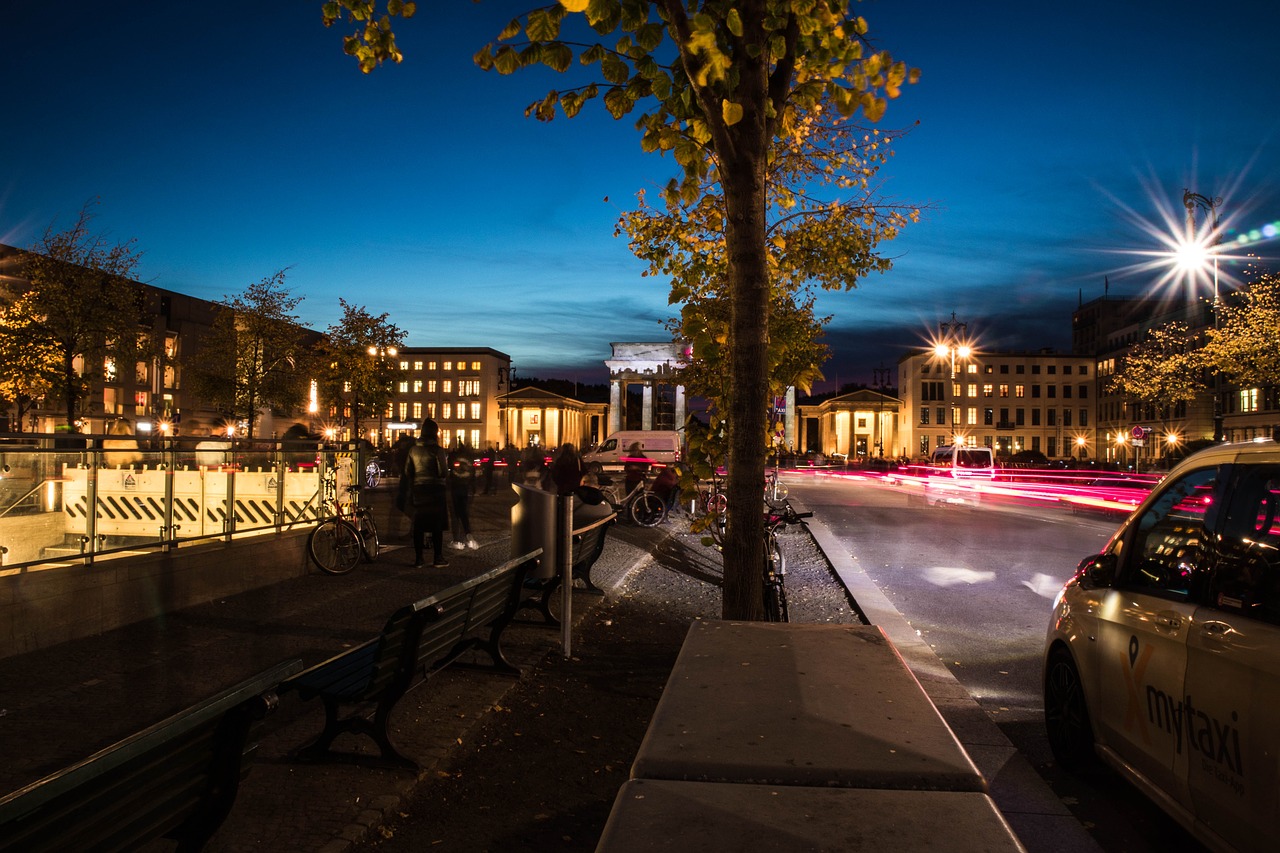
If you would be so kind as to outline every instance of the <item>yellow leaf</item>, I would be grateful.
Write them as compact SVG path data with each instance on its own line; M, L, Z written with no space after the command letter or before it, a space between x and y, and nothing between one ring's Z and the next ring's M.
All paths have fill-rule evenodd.
M560 4L569 12L585 12L589 4L589 0L560 0Z
M726 99L722 103L722 115L726 124L730 126L734 125L742 119L743 115L743 109L741 105Z

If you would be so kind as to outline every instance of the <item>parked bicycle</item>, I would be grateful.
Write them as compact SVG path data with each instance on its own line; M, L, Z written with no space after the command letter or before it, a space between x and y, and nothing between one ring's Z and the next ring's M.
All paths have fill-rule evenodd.
M785 499L780 506L767 506L764 520L765 552L762 576L764 608L767 622L789 622L789 616L785 586L786 563L785 556L777 537L778 531L787 526L797 524L804 526L804 519L814 516L812 512L797 513Z
M383 471L382 466L379 460L375 459L368 462L365 468L365 483L368 489L376 489L381 482L383 475Z
M370 509L359 503L360 484L345 485L343 490L349 498L346 502L338 500L337 468L330 468L323 480L325 506L332 508L333 514L318 524L308 536L308 552L313 562L326 573L339 575L351 572L362 558L370 562L376 560L380 549L376 527Z

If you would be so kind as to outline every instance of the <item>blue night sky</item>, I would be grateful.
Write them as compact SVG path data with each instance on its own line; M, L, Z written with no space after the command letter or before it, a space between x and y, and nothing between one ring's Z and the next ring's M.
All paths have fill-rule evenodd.
M470 57L530 2L433 0L397 31L406 62L363 76L341 51L343 29L320 26L320 0L279 0L236 7L213 3L123 3L8 0L0 6L7 127L0 140L0 242L30 248L46 227L67 228L85 202L96 198L94 229L116 242L134 238L144 255L137 278L168 289L217 300L285 268L304 323L321 330L340 319L339 297L391 317L417 346L490 346L512 355L519 374L603 382L610 341L666 339L667 282L640 276L642 267L612 230L639 190L661 186L674 173L671 159L641 153L631 118L616 123L595 103L575 119L544 124L523 117L523 107L567 79L543 69L505 77L477 70ZM954 311L986 349L1070 347L1070 312L1082 298L1140 293L1159 285L1161 270L1141 269L1142 253L1162 249L1155 231L1181 226L1183 188L1221 198L1225 226L1247 232L1280 220L1280 118L1274 108L1280 4L1258 0L1040 3L1023 0L869 0L857 5L878 45L921 70L921 82L890 105L883 128L914 127L880 177L890 200L929 206L924 219L882 250L896 259L894 271L819 302L832 319L827 384L872 380L872 368L892 364ZM1242 251L1273 258L1280 244L1261 237Z

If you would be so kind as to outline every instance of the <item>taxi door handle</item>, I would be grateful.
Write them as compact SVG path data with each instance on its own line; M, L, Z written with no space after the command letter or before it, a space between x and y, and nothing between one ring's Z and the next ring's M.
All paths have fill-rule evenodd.
M1182 624L1182 619L1177 613L1161 613L1156 616L1154 620L1157 627L1172 631L1176 631L1180 629Z
M1219 621L1212 621L1203 623L1202 628L1203 633L1212 637L1217 638L1225 637L1232 630L1229 624Z

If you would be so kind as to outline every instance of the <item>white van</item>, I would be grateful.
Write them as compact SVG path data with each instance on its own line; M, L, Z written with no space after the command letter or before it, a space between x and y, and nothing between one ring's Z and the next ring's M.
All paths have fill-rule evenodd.
M935 448L931 456L931 465L930 476L946 476L958 479L995 479L995 462L992 448L984 446L978 447L954 445L943 445Z
M663 465L674 464L682 460L681 434L677 430L651 430L647 431L621 431L612 434L595 448L581 456L588 471L618 470L622 468L628 451L633 443L639 443L645 457Z

